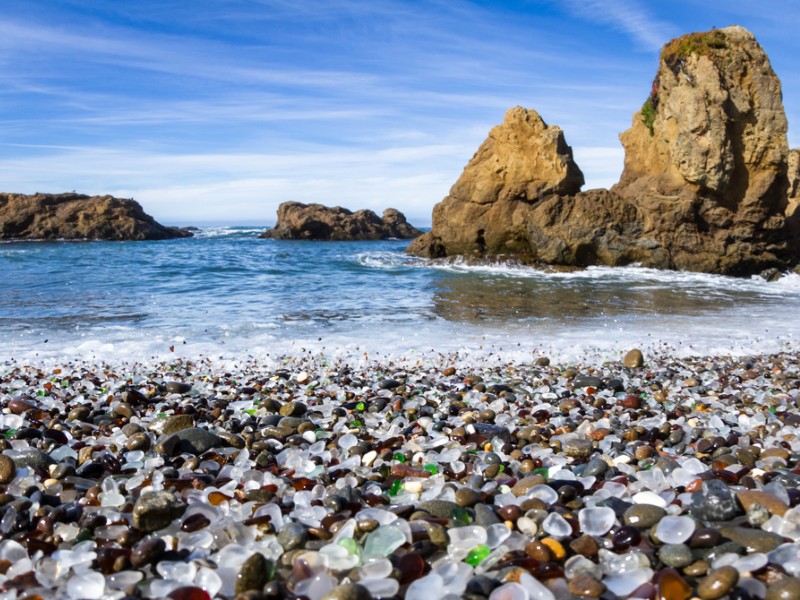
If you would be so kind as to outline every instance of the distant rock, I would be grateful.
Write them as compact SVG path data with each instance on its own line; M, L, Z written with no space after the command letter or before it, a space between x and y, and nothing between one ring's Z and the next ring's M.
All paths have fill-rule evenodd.
M527 263L572 266L640 264L649 267L741 275L754 274L768 268L784 269L798 262L800 247L791 236L800 214L787 218L798 204L798 152L788 150L780 83L761 47L749 31L737 26L679 37L664 46L652 90L642 109L634 115L632 127L620 136L627 155L621 181L610 190L579 191L583 179L560 129L545 124L535 112L517 107L508 112L503 124L493 129L446 198L433 209L433 229L413 242L407 252L426 257L466 256L481 259L509 258Z
M124 240L157 240L186 237L191 237L191 232L179 228L162 226L146 213L136 201L108 196L90 196L72 193L64 194L0 194L0 239L76 240L83 239Z
M371 210L359 210L354 212L341 207L327 207L320 204L305 204L297 202L284 202L279 206L277 222L274 228L268 230L259 237L286 240L326 240L339 241L362 240L376 240L392 238L408 239L418 236L421 232L409 224L403 214L394 209L387 209L381 218Z

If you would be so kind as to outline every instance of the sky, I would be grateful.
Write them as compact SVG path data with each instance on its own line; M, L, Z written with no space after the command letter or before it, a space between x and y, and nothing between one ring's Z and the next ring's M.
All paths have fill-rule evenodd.
M596 0L509 0L503 1L429 0L3 0L0 13L0 191L22 193L74 191L136 198L156 219L169 224L273 224L279 203L289 200L376 210L394 206L420 227L430 224L432 207L445 196L492 126L501 123L506 110L517 105L537 110L547 123L561 126L587 181L584 189L612 186L620 176L624 156L618 138L648 95L662 45L677 35L735 24L750 28L766 51L782 83L791 147L800 147L800 35L800 2Z

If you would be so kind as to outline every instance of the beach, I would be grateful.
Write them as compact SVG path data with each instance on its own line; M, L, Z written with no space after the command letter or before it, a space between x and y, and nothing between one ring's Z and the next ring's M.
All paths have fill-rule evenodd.
M152 361L6 360L0 371L2 415L0 584L6 597L122 598L128 596L186 598L426 598L648 598L797 597L800 571L800 476L797 472L798 353L729 357L644 355L641 367L636 353L612 361L554 362L542 354L527 362L449 353L377 357L296 352L292 355L222 360L205 357Z

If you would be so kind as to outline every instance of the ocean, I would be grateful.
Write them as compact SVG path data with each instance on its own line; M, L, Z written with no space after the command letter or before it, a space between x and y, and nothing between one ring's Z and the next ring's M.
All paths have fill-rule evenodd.
M617 360L634 346L650 354L701 355L741 355L796 350L800 339L800 276L791 274L776 282L637 268L594 268L568 273L551 273L515 265L438 264L403 254L408 241L346 242L310 242L257 239L262 227L212 227L201 229L194 238L154 242L12 242L0 244L0 361L86 360L167 360L171 357L258 358L305 354L410 358L420 360L432 354L523 362L543 356L561 360Z

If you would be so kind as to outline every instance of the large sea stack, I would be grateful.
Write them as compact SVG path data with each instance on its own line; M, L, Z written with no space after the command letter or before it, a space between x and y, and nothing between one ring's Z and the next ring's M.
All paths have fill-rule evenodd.
M789 153L780 83L764 52L751 33L739 26L679 37L664 46L652 89L641 110L634 114L632 127L620 136L625 152L625 168L619 183L610 190L579 191L584 180L560 129L546 124L536 112L517 107L508 112L503 123L492 130L446 198L433 209L433 229L413 242L408 252L426 257L466 256L484 259L511 258L528 263L575 266L640 264L649 267L739 275L752 274L768 268L787 268L797 263L800 245L792 241L793 217L787 218L797 202L797 155Z
M349 241L378 240L391 238L410 239L423 233L410 225L402 213L391 208L385 210L382 217L368 209L353 211L340 207L327 207L317 203L307 204L296 202L284 202L279 207L275 227L266 231L259 237L286 240L312 240Z
M146 213L136 201L108 196L90 196L72 193L62 194L0 194L0 239L75 240L159 240L192 236L191 232L180 228L163 226Z

